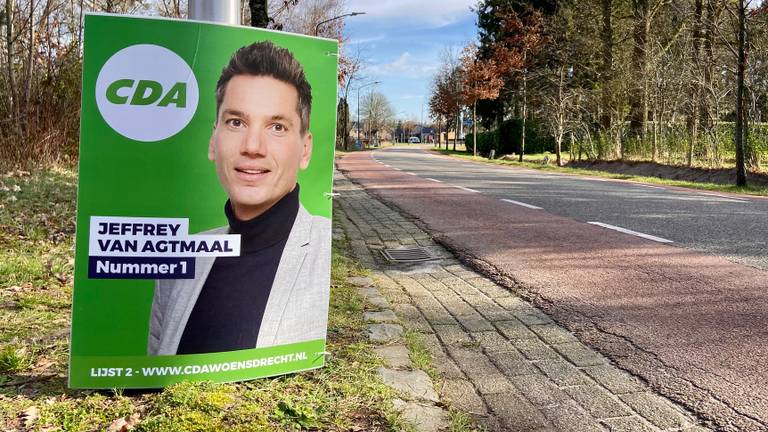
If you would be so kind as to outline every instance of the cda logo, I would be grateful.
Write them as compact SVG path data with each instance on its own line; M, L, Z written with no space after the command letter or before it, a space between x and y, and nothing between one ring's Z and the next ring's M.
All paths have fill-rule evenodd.
M179 56L169 49L157 45L141 44L127 47L114 54L102 67L96 82L96 99L98 108L102 116L109 126L118 133L132 140L146 142L158 141L171 137L185 128L194 115L198 104L199 94L197 81L189 65Z

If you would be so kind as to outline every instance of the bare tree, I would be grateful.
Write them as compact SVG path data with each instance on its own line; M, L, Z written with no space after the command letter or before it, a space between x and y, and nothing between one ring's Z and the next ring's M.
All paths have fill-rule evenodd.
M549 78L551 81L550 86L555 88L555 91L544 95L546 103L547 122L549 125L555 140L556 165L562 166L562 143L566 132L568 132L570 116L572 115L571 103L577 94L568 87L568 72L565 65L561 64L557 69L554 77Z
M157 3L158 13L162 16L174 18L184 18L187 14L187 3L182 0L161 0Z
M369 138L372 136L378 136L378 132L385 129L390 123L394 116L394 110L384 94L376 91L371 91L363 96L360 106L361 114L363 115Z

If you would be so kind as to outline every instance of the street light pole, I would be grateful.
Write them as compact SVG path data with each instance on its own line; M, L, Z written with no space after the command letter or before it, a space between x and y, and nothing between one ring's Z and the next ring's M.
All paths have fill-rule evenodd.
M357 141L360 145L362 150L363 148L362 142L360 138L360 99L359 97L360 93L360 89L373 85L381 83L381 81L374 81L358 87L357 88Z
M240 24L240 0L189 0L188 7L188 18L192 20L208 21L236 25Z
M338 16L336 16L326 20L324 20L318 23L315 27L314 37L315 36L319 35L319 30L320 26L326 23L339 19L346 17L350 17L365 14L365 12L353 12L345 14Z

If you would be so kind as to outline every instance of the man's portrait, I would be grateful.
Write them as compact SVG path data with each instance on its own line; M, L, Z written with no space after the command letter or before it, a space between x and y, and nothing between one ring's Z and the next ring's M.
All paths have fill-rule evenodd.
M238 49L223 70L216 86L216 116L209 142L207 155L228 198L222 206L229 224L201 234L239 234L241 238L240 257L196 258L194 279L156 280L149 326L148 355L166 355L222 352L279 345L325 338L328 312L330 253L330 220L310 215L300 202L297 176L311 161L313 142L309 126L312 99L311 88L301 65L290 52L269 42L259 42Z

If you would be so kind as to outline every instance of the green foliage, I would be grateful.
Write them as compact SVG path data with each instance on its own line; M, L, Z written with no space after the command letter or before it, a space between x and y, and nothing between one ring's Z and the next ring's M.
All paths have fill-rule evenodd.
M498 130L491 130L493 131L482 132L478 133L477 140L477 148L478 154L487 157L490 153L491 149L498 149ZM465 137L467 152L472 153L473 134L469 133Z
M514 153L520 154L522 130L522 119L511 119L502 122L500 128L489 131L478 133L477 147L479 154L487 157L490 153L490 149L495 149L497 156ZM541 153L545 151L554 151L554 140L547 130L544 124L535 119L528 119L526 122L526 136L525 153ZM471 151L472 133L466 135L465 142L469 151Z
M473 431L477 430L474 425L474 423L469 415L461 411L450 409L449 412L449 422L450 420L449 432L460 432Z
M31 357L25 348L9 345L0 349L0 374L10 374L24 371L31 366Z
M61 398L53 403L39 404L40 410L40 417L35 424L40 425L48 425L53 429L67 431L78 431L100 429L106 429L112 420L128 415L135 409L134 404L130 399L119 396L110 397L97 393L86 395L77 400L66 398Z
M292 429L306 429L319 428L321 425L318 420L317 415L310 407L298 404L298 406L287 401L280 401L273 415L282 425L287 426Z
M411 361L416 368L424 370L435 380L439 377L434 369L432 365L432 356L430 352L426 347L423 340L423 336L419 333L409 329L405 333L404 338L409 351L409 356Z

